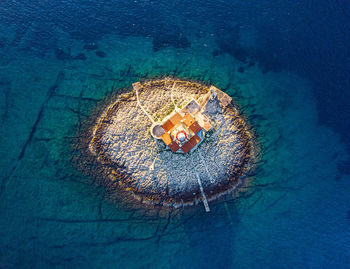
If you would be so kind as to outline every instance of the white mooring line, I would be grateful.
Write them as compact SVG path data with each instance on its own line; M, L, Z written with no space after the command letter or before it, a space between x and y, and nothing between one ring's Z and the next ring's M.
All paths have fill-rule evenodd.
M200 178L198 172L195 167L193 162L192 153L191 156L191 160L193 168L193 169L195 172L196 176L200 189L202 197L202 199L205 209L206 212L210 212L210 210L208 202L206 197L204 191Z

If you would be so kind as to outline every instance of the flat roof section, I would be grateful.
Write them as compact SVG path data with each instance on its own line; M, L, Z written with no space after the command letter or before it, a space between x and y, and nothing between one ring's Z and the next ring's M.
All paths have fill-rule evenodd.
M212 127L212 125L208 122L204 122L203 128L204 128L207 133Z
M168 133L164 133L161 137L165 144L167 145L171 144L172 140L173 141Z
M162 127L164 130L166 132L170 131L174 126L174 124L169 120L167 120L162 126Z
M212 127L212 126L208 118L208 117L201 113L198 113L196 116L197 121L198 123L204 130L208 132Z
M185 112L194 114L194 113L198 112L201 108L199 104L198 104L196 100L192 99L185 107L183 110Z
M181 122L182 118L179 113L175 113L169 120L175 125L176 125Z
M173 141L168 145L170 149L174 152L177 152L175 151L179 150L180 146L174 141Z
M217 96L218 100L219 99L222 104L224 108L229 105L232 101L232 99L229 95L224 93L224 92L213 86L211 86L209 90L209 92L214 91Z
M195 120L190 114L186 114L183 119L184 122L187 126L191 126L195 121Z
M197 132L201 131L202 128L200 126L197 122L194 122L189 128L195 133L199 133Z

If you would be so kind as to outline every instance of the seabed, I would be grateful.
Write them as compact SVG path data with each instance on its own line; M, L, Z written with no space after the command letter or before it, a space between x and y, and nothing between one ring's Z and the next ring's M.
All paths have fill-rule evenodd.
M153 52L151 40L137 37L119 38L112 34L99 41L100 49L106 52L107 58L98 58L93 51L86 51L87 61L57 60L53 52L43 59L11 45L1 61L3 65L2 85L7 90L2 92L3 121L0 139L3 152L1 160L5 184L1 187L2 234L1 246L5 253L5 266L16 267L20 264L34 268L51 268L55 264L60 268L97 268L102 266L128 268L153 267L176 268L194 263L200 267L225 267L227 260L236 268L259 268L263 262L272 267L290 266L295 268L318 267L341 268L350 256L346 252L349 240L347 213L349 209L349 181L338 173L338 164L350 161L339 136L328 127L320 124L318 113L311 83L290 72L263 72L258 63L252 66L245 65L227 54L211 55L216 41L206 37L198 41L193 40L191 47L183 50L165 49ZM156 200L144 198L142 203L137 200L145 196L135 194L136 185L129 183L131 175L114 174L116 163L103 164L109 160L100 154L100 162L88 148L98 121L111 105L123 97L116 89L124 89L125 103L132 103L137 110L135 91L131 89L131 83L164 74L203 81L207 90L213 84L234 98L233 106L246 115L253 127L248 129L260 143L258 164L254 165L254 178L246 188L247 178L242 179L244 185L222 196L225 202L209 202L211 213L205 215L196 175L190 178L196 188L199 206L178 210L165 202L162 207L156 205ZM152 123L142 111L138 111L139 120L144 119L146 125L140 140L131 146L136 148L148 143L159 158L149 159L145 171L154 163L154 170L159 169L161 157L167 155L181 158L192 154L201 168L199 153L216 134L211 135L190 154L171 153L162 140L157 140L160 154L150 133ZM71 47L74 54L81 52L82 44L56 31L55 35L63 48ZM155 113L145 106L156 121L172 111L170 100L169 105ZM208 194L205 176L206 172L201 170L204 191ZM141 105L149 97L140 88ZM72 162L93 177L86 176L72 166ZM193 205L195 197L191 194L189 204ZM164 208L165 217L158 217ZM237 71L244 65L244 73Z

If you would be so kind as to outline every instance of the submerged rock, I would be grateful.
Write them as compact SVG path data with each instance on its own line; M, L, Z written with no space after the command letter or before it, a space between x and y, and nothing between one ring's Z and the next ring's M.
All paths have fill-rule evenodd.
M214 87L195 82L169 78L145 81L144 83L135 83L133 91L127 90L113 98L104 109L92 126L80 136L79 147L83 149L82 154L76 157L82 169L97 178L101 184L107 187L111 196L125 199L130 202L140 201L142 204L179 207L187 205L194 205L201 201L209 212L208 201L216 199L224 194L231 193L243 184L243 179L252 166L256 155L255 144L247 124L232 102L231 97Z

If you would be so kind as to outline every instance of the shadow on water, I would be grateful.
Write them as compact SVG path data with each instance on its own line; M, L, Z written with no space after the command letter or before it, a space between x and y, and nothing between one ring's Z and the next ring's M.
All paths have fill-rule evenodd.
M232 268L233 264L232 258L234 253L235 227L238 222L238 215L236 210L232 203L231 204L224 202L226 203L211 204L211 212L207 213L199 208L193 215L187 216L186 213L183 217L184 230L188 238L190 249L186 252L182 258L181 264L181 268Z

